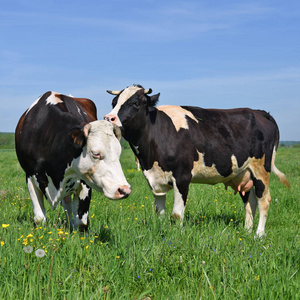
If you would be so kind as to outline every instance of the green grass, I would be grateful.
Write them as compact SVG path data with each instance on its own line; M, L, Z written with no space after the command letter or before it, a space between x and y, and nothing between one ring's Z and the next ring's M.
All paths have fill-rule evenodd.
M299 222L300 204L299 198L300 148L279 148L276 160L277 167L287 175L292 187L287 191L273 174L271 180L271 189L272 201L266 226L267 237L261 240L254 238L254 234L248 234L244 229L244 210L242 200L230 190L225 191L224 186L191 185L183 228L171 218L173 196L171 191L167 197L167 213L160 220L153 211L153 196L141 172L136 171L133 155L129 149L122 150L122 164L127 178L132 187L132 193L129 198L121 201L111 201L94 191L90 211L90 229L87 235L76 233L68 234L64 228L65 217L61 205L53 212L47 205L47 224L34 228L32 207L27 190L23 171L19 165L14 151L0 153L0 243L0 299L183 299L300 299L300 255ZM47 252L44 257L39 258L35 256L36 249L43 249ZM25 244L33 246L33 252L28 254L23 251ZM255 230L258 222L257 215L255 221Z

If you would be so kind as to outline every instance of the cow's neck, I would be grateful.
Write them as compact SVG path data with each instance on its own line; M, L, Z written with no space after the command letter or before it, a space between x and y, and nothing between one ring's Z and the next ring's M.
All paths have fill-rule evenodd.
M139 124L139 126L135 126L129 130L132 133L129 135L124 135L125 139L130 143L131 148L140 161L142 169L149 169L148 163L151 158L149 146L149 141L151 144L151 128L156 118L157 112L157 108L152 108L151 111L148 111L144 120L144 124Z

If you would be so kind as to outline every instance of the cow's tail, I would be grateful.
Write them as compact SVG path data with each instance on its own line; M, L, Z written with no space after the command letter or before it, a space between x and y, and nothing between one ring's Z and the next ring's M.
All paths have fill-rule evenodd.
M273 152L271 166L272 170L277 177L279 178L280 182L284 184L287 188L290 188L290 184L285 175L285 174L280 171L275 165L276 148L277 147L274 147Z

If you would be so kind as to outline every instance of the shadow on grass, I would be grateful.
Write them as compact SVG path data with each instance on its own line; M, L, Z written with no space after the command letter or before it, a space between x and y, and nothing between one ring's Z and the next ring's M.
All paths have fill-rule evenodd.
M95 238L95 243L109 243L113 241L114 240L114 236L112 232L109 228L101 227L100 231L99 233L95 233L95 236L97 236L96 240Z
M241 222L241 219L237 218L237 215L233 213L231 214L217 214L213 215L203 216L199 214L194 214L186 213L184 222L185 224L185 222L190 224L190 226L201 226L205 223L206 224L210 223L219 224L217 225L223 224L226 226L231 225L234 227L239 227Z

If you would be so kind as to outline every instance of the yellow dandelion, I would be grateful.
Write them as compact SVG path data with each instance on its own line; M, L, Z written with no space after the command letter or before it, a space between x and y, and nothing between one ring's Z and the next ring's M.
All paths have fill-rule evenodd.
M87 245L86 248L87 250L89 247L89 245Z
M1 247L4 246L5 242L3 241L1 241Z
M51 231L49 232L48 233L48 234L52 234L52 231Z
M26 236L28 237L26 238L33 237L33 236L34 235L30 234Z
M117 259L121 258L119 257L121 256L116 256Z
M44 236L40 236L39 239L42 239L43 237Z
M9 224L2 224L3 229L4 228L7 228L11 225Z

